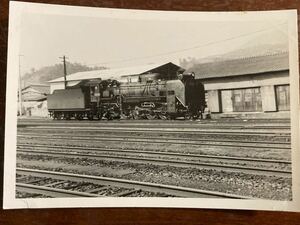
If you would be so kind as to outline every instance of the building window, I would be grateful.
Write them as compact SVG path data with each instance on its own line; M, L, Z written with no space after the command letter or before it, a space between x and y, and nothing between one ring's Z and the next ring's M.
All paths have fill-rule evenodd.
M289 111L290 109L290 86L288 85L281 85L279 86L275 86L276 95L276 99L277 107L278 111Z
M260 88L249 88L245 89L240 89L232 90L232 95L233 111L236 112L255 112L262 111L262 106Z

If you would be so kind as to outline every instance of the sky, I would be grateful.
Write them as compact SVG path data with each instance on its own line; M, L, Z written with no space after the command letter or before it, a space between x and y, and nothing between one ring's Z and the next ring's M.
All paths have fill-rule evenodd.
M253 22L241 21L230 22L216 21L176 21L119 19L58 15L28 14L22 16L20 52L22 56L21 62L22 74L28 72L32 68L38 69L42 67L56 64L61 62L60 56L66 55L69 62L76 62L90 66L102 66L113 68L164 62L170 62L179 63L179 59L191 57L198 58L205 58L214 55L219 55L242 48L258 45L282 43L287 43L287 25L282 21L272 21L272 23L264 21Z

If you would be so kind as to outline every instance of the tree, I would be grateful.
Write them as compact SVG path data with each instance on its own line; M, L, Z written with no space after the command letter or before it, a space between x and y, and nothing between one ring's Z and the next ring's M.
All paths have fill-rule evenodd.
M45 83L49 81L63 76L63 65L61 64L55 64L55 65L43 67L37 70L33 68L31 68L30 72L26 73L23 77L22 79L24 83L28 84L32 84ZM87 71L96 70L107 69L104 67L89 67L85 65L83 65L79 63L73 63L67 62L66 66L67 68L67 74L71 74L73 73Z

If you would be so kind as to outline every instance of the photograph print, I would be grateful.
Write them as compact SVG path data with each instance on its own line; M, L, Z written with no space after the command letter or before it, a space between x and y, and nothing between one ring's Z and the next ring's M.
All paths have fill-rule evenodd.
M91 207L158 207L225 208L284 210L299 210L299 184L296 178L299 158L299 122L297 109L299 100L297 17L296 10L260 12L225 12L221 13L154 11L93 8L10 2L9 44L8 56L4 199L4 208Z

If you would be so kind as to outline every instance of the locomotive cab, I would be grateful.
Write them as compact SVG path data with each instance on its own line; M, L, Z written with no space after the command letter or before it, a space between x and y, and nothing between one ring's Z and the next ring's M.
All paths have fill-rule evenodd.
M202 115L206 106L204 85L199 80L195 78L195 74L194 72L186 74L183 74L182 77L181 81L184 83L185 87L185 93L186 105L188 109L190 117L197 118L200 116L202 120Z
M166 87L167 107L167 111L171 118L175 118L179 116L183 116L186 110L185 103L185 87L183 83L179 80L171 80L166 82Z

